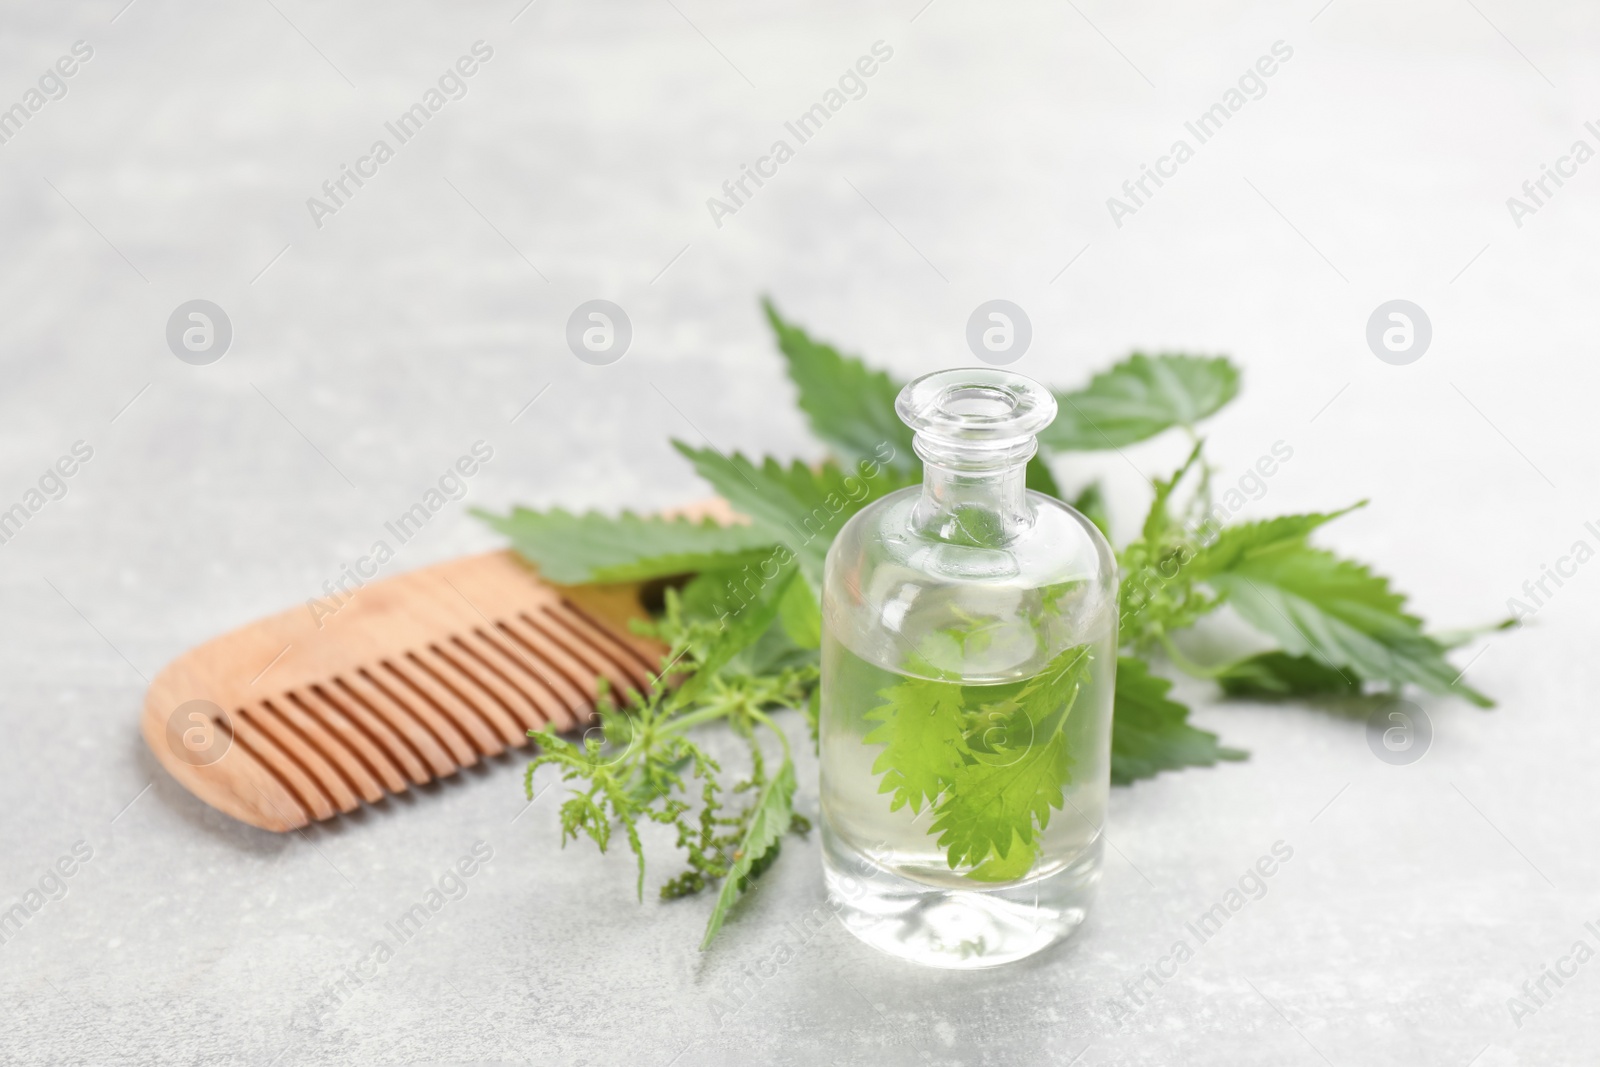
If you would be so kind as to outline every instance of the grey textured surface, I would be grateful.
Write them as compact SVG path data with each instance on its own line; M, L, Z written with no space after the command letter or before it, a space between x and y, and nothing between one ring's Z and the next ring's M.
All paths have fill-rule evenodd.
M1196 688L1197 718L1254 757L1115 791L1099 910L1073 944L1020 966L981 974L924 973L874 955L833 924L803 940L790 925L823 905L815 842L794 842L712 954L694 951L707 902L634 904L627 857L558 846L553 793L525 812L512 759L304 835L270 836L215 815L158 771L134 729L146 679L184 647L315 593L476 439L497 449L467 495L403 550L397 570L494 544L465 505L661 506L704 492L663 440L671 434L753 452L812 453L754 304L764 290L800 320L903 374L966 362L963 326L978 302L1004 296L1032 315L1035 344L1016 369L1066 385L1135 346L1230 352L1247 370L1244 397L1207 430L1216 457L1237 472L1282 439L1295 449L1254 514L1375 501L1328 532L1328 542L1397 576L1421 613L1445 626L1487 621L1600 520L1593 413L1598 163L1588 163L1518 228L1504 202L1600 119L1600 12L1574 3L1108 4L730 4L703 0L348 6L110 1L7 7L0 107L81 38L95 56L0 152L0 508L81 438L95 456L0 552L0 906L10 907L80 840L94 856L0 950L0 1061L11 1063L1059 1064L1490 1065L1585 1062L1593 1055L1600 964L1587 963L1519 1026L1506 1001L1600 922L1593 641L1598 577L1582 566L1526 628L1471 648L1469 678L1502 701L1492 713L1429 699L1433 750L1409 768L1375 760L1360 724L1307 709L1221 704ZM496 50L469 87L318 230L304 203L479 38ZM713 226L704 202L880 39L894 59L735 216ZM1114 227L1104 203L1281 38L1294 58L1136 214ZM494 859L330 1019L314 1026L307 1006L479 840ZM1279 839L1294 858L1130 1019L1116 1019L1120 993ZM636 327L632 350L608 368L579 364L561 340L568 312L595 296L620 302ZM162 330L176 305L203 296L228 310L236 336L220 363L189 367L167 351ZM1409 368L1381 364L1363 342L1371 309L1400 296L1429 311L1434 346ZM1064 481L1110 475L1124 535L1144 501L1138 478L1174 461L1180 441L1059 464ZM741 979L754 995L726 1013Z

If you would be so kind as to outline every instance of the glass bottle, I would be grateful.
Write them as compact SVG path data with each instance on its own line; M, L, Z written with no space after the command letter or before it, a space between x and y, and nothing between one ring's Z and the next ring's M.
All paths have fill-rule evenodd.
M1051 393L1025 376L990 367L932 373L905 386L896 403L923 463L924 484L889 494L853 516L832 543L825 566L820 727L823 855L830 899L849 930L884 951L932 966L966 968L991 966L1028 956L1069 935L1083 920L1099 876L1109 774L1117 625L1116 567L1112 550L1099 530L1074 508L1025 487L1025 468L1057 410Z

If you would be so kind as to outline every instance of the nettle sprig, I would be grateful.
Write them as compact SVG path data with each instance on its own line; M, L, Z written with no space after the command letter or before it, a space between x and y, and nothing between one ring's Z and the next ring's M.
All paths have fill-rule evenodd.
M922 479L910 432L894 412L901 383L787 323L769 302L764 307L810 427L832 452L821 462L753 460L673 442L699 473L747 523L517 508L504 517L479 512L553 583L668 581L663 613L639 628L667 646L659 675L647 692L601 693L600 725L575 742L543 730L524 785L531 801L537 769L552 766L573 789L560 810L564 843L583 834L605 852L619 829L637 860L640 898L645 878L644 829L670 826L685 866L659 888L664 899L688 896L721 883L701 947L713 940L736 900L776 860L784 834L810 830L792 803L798 783L782 709L804 712L815 744L822 563L835 534L863 505ZM1118 551L1121 608L1110 778L1123 785L1167 771L1247 757L1189 722L1189 708L1170 696L1171 682L1151 668L1164 665L1215 683L1232 698L1343 701L1393 694L1408 685L1490 706L1447 660L1450 650L1477 635L1432 636L1382 575L1310 542L1313 532L1366 502L1335 511L1236 522L1244 496L1225 492L1220 503L1196 427L1237 396L1240 373L1227 358L1135 353L1074 390L1056 392L1060 412L1026 471L1028 487L1069 501L1110 535L1103 488L1095 481L1063 493L1048 457L1121 448L1177 428L1195 442L1184 465L1151 485L1154 498L1137 534ZM880 788L895 805L935 805L940 844L978 877L1002 881L1019 875L1032 851L998 846L1000 839L1029 842L1052 806L1051 784L1067 775L1072 753L1030 745L1025 763L980 750L997 736L984 724L952 720L953 744L925 744L894 711L899 703L938 696L889 690L876 712ZM1040 810L1003 824L950 798L957 777L1018 765L1040 778ZM1225 604L1278 647L1212 664L1191 661L1173 636L1202 624ZM1046 691L985 712L1057 739L1045 727L1074 696L1082 662L1066 652ZM745 742L738 768L724 767L695 738L718 723ZM955 766L949 756L963 745L973 754Z
M699 585L684 593L668 588L661 618L634 627L668 646L660 675L646 693L631 691L620 704L602 679L597 709L600 722L575 744L552 730L530 731L542 750L526 769L525 793L533 800L535 772L544 765L559 768L563 782L578 784L561 806L562 844L583 834L606 852L614 829L621 828L637 861L637 893L642 901L646 868L640 826L647 822L673 827L687 867L660 887L665 900L691 895L720 880L724 885L704 938L709 944L737 895L777 857L779 838L786 832L808 833L809 821L792 810L796 778L788 737L768 713L778 708L806 707L818 680L818 665L801 654L799 663L781 664L772 657L806 651L782 630L784 650L756 648L798 575L792 566L757 589L752 600L731 616L722 610L713 618L699 604L718 591ZM689 730L715 722L726 724L745 744L749 771L739 779L726 777L722 765L687 735ZM773 769L761 735L777 745L779 761ZM752 796L750 803L731 803L733 797Z

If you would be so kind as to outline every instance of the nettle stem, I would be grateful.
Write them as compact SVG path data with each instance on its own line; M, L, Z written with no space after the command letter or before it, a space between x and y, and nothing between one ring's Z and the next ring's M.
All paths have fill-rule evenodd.
M656 729L655 733L661 736L668 736L682 732L692 727L721 718L725 718L732 710L732 706L712 703L693 711L674 717Z
M792 756L787 738L781 729L771 718L761 711L752 708L748 711L752 718L772 731L778 738L782 747L785 762L792 762Z
M689 729L709 722L732 717L736 712L771 730L779 738L786 760L791 756L787 739L778 725L766 714L746 701L713 699L695 710L674 716L663 724L653 727L652 732L656 737L665 737L683 733Z

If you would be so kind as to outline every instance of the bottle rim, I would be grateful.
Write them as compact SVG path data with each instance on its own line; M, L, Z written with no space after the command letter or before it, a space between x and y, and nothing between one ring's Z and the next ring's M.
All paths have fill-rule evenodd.
M1017 372L991 367L967 367L934 372L915 379L903 388L896 399L896 414L916 433L915 448L926 461L951 465L991 465L1028 459L1036 450L1035 436L1054 421L1058 408L1054 396L1043 385Z

